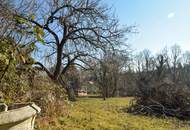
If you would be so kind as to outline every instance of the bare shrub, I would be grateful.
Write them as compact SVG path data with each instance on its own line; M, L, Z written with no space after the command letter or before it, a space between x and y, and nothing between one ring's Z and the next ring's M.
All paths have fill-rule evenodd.
M138 81L138 84L141 92L140 96L136 98L135 103L133 102L127 112L131 112L135 114L151 115L156 116L169 116L176 117L182 119L186 119L190 117L190 86L186 83L177 83L165 81L159 82L154 81L140 80L142 81Z

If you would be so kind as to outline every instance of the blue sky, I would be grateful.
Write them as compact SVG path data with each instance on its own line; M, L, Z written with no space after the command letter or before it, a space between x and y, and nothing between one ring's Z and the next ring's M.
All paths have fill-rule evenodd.
M156 53L161 49L166 46L170 47L174 44L180 45L183 50L190 50L190 0L105 0L105 2L113 7L117 15L120 20L121 24L126 25L137 25L138 34L134 34L129 36L128 44L129 42L133 48L139 51L146 48L150 49L152 52Z

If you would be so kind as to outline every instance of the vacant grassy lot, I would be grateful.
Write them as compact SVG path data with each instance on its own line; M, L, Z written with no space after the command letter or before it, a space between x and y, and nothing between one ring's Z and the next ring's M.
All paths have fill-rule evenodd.
M82 99L79 99L79 101L74 103L68 103L67 108L67 110L64 115L61 116L54 119L55 122L51 124L41 125L40 129L49 130L190 130L190 121L186 122L180 121L174 118L163 119L154 117L138 116L129 114L124 112L123 109L127 107L128 106L131 99L132 98L112 98L105 101L101 99L89 98L90 99L86 98Z

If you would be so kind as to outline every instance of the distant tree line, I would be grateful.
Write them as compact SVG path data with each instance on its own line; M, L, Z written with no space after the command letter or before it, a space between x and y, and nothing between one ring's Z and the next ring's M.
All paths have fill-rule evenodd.
M125 56L114 53L105 54L100 61L96 64L94 66L91 74L94 75L94 82L97 82L97 85L101 91L104 99L111 97L120 96L133 96L137 97L135 101L137 103L132 103L131 107L128 111L130 112L148 115L165 115L174 116L180 118L188 118L189 116L190 104L189 106L190 98L189 96L190 92L190 51L183 52L178 44L176 44L169 48L166 47L156 54L152 54L151 51L146 49L138 53L134 54L129 53ZM124 56L125 58L121 57Z

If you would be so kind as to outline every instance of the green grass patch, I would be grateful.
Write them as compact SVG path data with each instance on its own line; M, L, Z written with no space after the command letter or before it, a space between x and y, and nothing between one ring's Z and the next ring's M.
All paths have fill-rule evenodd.
M137 115L133 115L125 112L122 110L125 108L129 105L129 103L132 98L112 98L105 101L101 99L95 98L82 98L78 101L73 103L69 103L67 106L67 112L63 116L57 117L57 119L58 125L50 128L50 126L49 125L49 130L51 129L56 130L190 130L190 121L186 121L186 122L173 118L164 119L155 117L150 117ZM48 130L48 128L43 129Z

